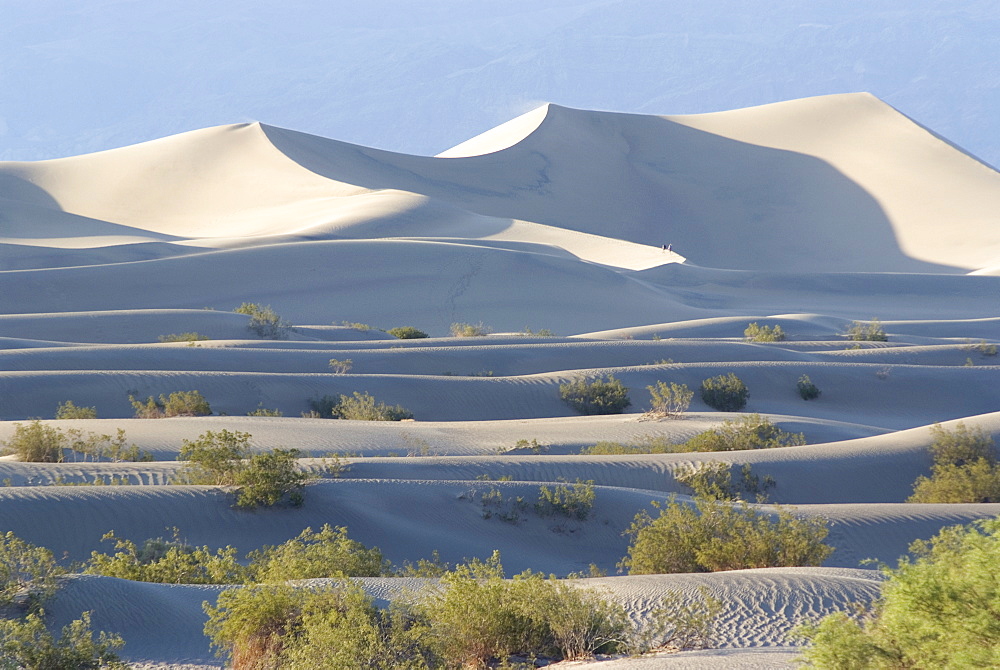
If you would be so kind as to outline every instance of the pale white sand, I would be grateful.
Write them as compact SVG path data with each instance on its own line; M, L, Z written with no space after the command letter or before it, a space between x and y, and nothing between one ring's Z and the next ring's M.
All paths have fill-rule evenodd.
M996 515L1000 505L906 505L915 478L929 472L932 425L960 421L1000 437L1000 359L988 347L999 344L1000 175L865 93L823 97L710 115L665 117L588 112L548 104L434 158L400 155L258 124L226 125L102 153L44 162L0 164L0 441L33 416L59 428L113 434L119 428L156 459L149 463L27 464L0 457L0 527L76 560L85 559L109 529L138 541L178 530L190 543L256 549L331 522L400 563L439 553L451 562L500 550L509 573L529 568L563 575L596 564L613 576L578 582L620 600L640 625L662 593L676 589L690 597L703 585L725 602L718 650L566 667L647 668L790 667L796 652L785 634L796 622L877 597L878 573L857 568L866 557L893 563L914 539L930 537L943 526ZM622 533L638 510L686 491L672 476L681 465L715 460L746 465L777 480L771 501L829 520L834 553L824 567L759 570L710 575L614 576L629 543ZM93 609L95 626L120 632L128 642L125 655L147 667L218 667L202 634L202 604L222 588L141 584L99 577L74 577L50 605L56 625ZM255 448L295 447L316 458L301 465L319 470L325 457L351 452L341 477L310 485L304 508L237 512L215 488L171 485L182 440L221 429L249 431ZM715 412L696 397L684 420L644 421L648 386L662 380L697 388L704 378L736 372L751 389L747 408L807 437L807 446L748 452L583 457L575 454L598 441L684 440L737 414ZM593 479L598 501L586 522L523 515L516 525L484 517L479 495L493 487L531 502L545 483ZM622 416L579 417L559 399L559 385L579 375L613 374L631 388L632 407ZM356 391L411 409L416 422L380 423L298 418L314 398ZM198 389L215 411L211 417L136 420L127 398ZM247 330L248 317L231 311L246 300L271 305L294 325L285 341L261 340ZM842 333L855 319L881 318L890 340L851 350ZM767 344L743 342L743 330L752 322L782 326L788 341ZM59 402L98 407L99 420L51 421ZM484 323L499 333L485 338L446 338L452 322ZM364 580L379 602L398 596L406 582ZM50 484L126 476L136 486L62 487ZM427 331L430 339L399 341L380 330L408 324ZM804 402L794 386L804 373L823 391L818 400ZM211 341L162 344L159 336L195 331ZM332 374L329 359L352 360L348 374ZM538 441L544 453L512 450L519 440ZM258 407L282 410L283 418L245 416Z

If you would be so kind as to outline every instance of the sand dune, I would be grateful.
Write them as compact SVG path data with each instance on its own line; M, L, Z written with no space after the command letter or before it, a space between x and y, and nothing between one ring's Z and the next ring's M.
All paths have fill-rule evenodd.
M699 116L637 116L545 105L433 158L391 153L256 123L216 127L102 153L35 163L0 163L0 442L34 417L55 428L113 435L119 427L153 462L83 462L79 453L51 465L0 459L0 527L77 561L100 549L107 530L138 541L179 531L188 542L250 550L285 541L307 526L341 525L397 563L439 553L452 562L501 550L508 573L529 569L565 575L596 565L613 576L573 583L606 590L640 625L666 590L693 596L702 585L724 601L718 650L569 666L617 668L791 667L796 651L786 634L795 623L877 597L879 573L857 568L866 557L893 563L914 539L930 537L942 527L999 514L999 504L919 505L905 503L916 478L929 472L933 424L966 425L1000 437L998 276L1000 175L868 94L829 96ZM673 477L680 466L717 460L775 478L769 502L828 519L834 552L822 568L784 568L701 575L622 576L614 573L629 544L622 532L648 504L691 492ZM146 584L90 576L70 578L50 607L55 625L93 609L95 625L125 635L126 657L145 667L218 667L203 636L201 604L226 587ZM249 432L256 450L290 446L306 452L300 466L319 473L340 453L343 472L308 486L305 506L240 512L221 488L174 485L182 441L223 429ZM682 441L741 414L714 411L697 394L683 420L650 420L646 387L664 380L697 389L704 378L733 372L751 389L745 412L763 413L784 430L804 433L807 445L757 451L580 456L579 449L601 442ZM579 480L595 482L596 505L586 521L539 516L528 503L512 524L483 512L483 492L534 501L542 485ZM632 406L619 416L579 416L559 398L560 383L608 373L629 387ZM376 422L299 418L314 399L355 392L412 410L415 422ZM198 389L211 404L214 416L135 420L128 398ZM272 305L291 326L281 340L260 340L234 308L246 301ZM880 319L888 341L851 342L844 335L854 320ZM399 596L407 580L382 578L363 581L381 604ZM67 400L96 409L100 419L53 421L57 405ZM750 322L782 327L784 342L747 342L743 333ZM448 328L458 321L494 329L488 337L451 338ZM432 337L400 341L381 329L413 325ZM805 402L795 387L806 374L823 393ZM209 340L166 343L160 337L193 332ZM350 370L335 374L329 360L351 360ZM256 409L281 410L283 417L246 416ZM131 485L58 486L99 481Z

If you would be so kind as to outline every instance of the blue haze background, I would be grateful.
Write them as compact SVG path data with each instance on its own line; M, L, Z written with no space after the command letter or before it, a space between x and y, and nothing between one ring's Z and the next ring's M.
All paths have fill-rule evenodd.
M1000 165L1000 4L994 0L939 1L935 0L603 0L588 2L562 0L392 0L251 2L231 0L0 0L0 160L35 160L102 150L207 126L253 120L356 143L408 153L432 155L547 101L580 108L655 114L702 113L838 92L869 91L994 166Z

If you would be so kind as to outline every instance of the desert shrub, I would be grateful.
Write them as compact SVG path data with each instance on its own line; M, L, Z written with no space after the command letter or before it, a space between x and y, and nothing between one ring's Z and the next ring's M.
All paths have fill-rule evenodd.
M685 451L683 443L679 444L671 442L666 436L647 435L640 438L635 444L625 444L608 441L601 441L592 446L582 448L579 453L583 455L612 455L645 454L674 453Z
M15 536L13 532L9 531L0 535L0 608L6 608L16 602L32 610L49 597L54 594L57 588L57 577L64 572L56 563L51 551L28 543Z
M244 467L244 460L249 458L251 453L250 444L251 434L243 432L223 430L218 432L208 431L192 441L184 440L177 459L187 461L179 474L182 481L193 484L232 486L237 483L237 475Z
M754 322L748 325L744 332L744 336L748 342L776 342L785 340L786 336L780 325L776 325L772 327L767 325L761 326Z
M914 484L914 492L907 501L915 503L981 503L1000 502L1000 466L997 462L994 441L983 429L969 429L960 421L951 432L937 424L930 429L933 439L930 450L934 459L930 477L919 477Z
M381 402L376 403L374 397L367 393L354 392L352 396L340 395L338 403L331 410L332 416L340 419L378 421L397 421L413 418L413 413L399 405L391 406Z
M985 357L996 356L998 352L998 348L996 344L988 343L984 340L981 340L977 343L973 343L967 339L967 344L962 347L962 350L976 352Z
M301 617L304 601L312 592L300 590L284 585L262 585L253 587L229 589L220 593L215 605L204 602L202 606L208 617L204 630L217 654L226 658L234 669L268 669L281 667L282 655L288 645L293 643L301 632Z
M96 407L77 407L70 399L57 406L55 417L58 420L83 419L97 419Z
M580 448L579 455L622 455L646 453L650 453L643 450L641 447L633 445L627 445L615 442L607 441L601 441L592 446Z
M258 408L247 413L248 416L263 417L283 417L283 412L278 409L270 409L262 407L258 407Z
M692 493L698 497L721 501L743 500L745 495L752 495L759 504L767 498L767 491L775 486L775 480L767 474L763 479L752 473L751 464L744 464L741 469L740 478L734 483L731 470L731 464L723 462L704 462L691 465L681 465L674 472L675 480L691 489Z
M643 654L659 650L678 651L709 648L713 646L716 637L715 624L722 609L722 602L718 599L710 596L708 590L702 587L698 597L694 599L686 599L680 592L672 591L663 596L655 609L651 613L649 623L640 631L636 631L630 643L630 653L635 654Z
M259 337L266 339L286 339L292 325L280 317L270 306L261 306L260 304L244 302L233 311L250 316L247 328Z
M15 430L11 438L3 443L5 453L16 455L18 460L26 462L62 462L64 458L64 449L68 445L66 435L59 429L45 425L36 419L24 424L14 423Z
M807 375L802 375L797 382L797 390L801 398L806 401L818 398L821 392L818 388L810 379Z
M485 336L491 333L492 329L480 322L476 324L462 323L455 323L451 324L450 331L453 337L476 337Z
M329 395L325 395L320 398L309 399L308 403L310 407L311 413L315 415L313 418L334 418L333 411L339 404L341 398Z
M372 326L368 324L360 322L352 322L345 320L341 322L342 326L348 328L356 330L362 332L366 332L374 329Z
M804 434L784 432L766 418L755 413L724 421L721 425L698 434L677 447L676 451L697 452L728 451L775 448L789 446L800 446L805 444Z
M159 336L158 340L162 343L170 343L187 342L191 343L199 341L205 341L211 339L206 336L201 335L196 332L186 332L182 333L163 335Z
M204 416L212 414L209 403L197 390L172 392L167 396L160 394L158 402L150 395L145 402L138 401L133 395L129 395L129 400L135 411L135 418L157 418L181 416Z
M612 375L605 377L601 376L591 380L584 377L580 377L571 382L561 384L559 388L560 398L578 412L585 415L606 414L621 414L631 403L628 396L628 388Z
M335 374L345 374L350 371L353 366L353 361L350 359L329 359L329 365Z
M228 584L241 583L246 580L247 570L236 558L236 549L230 546L212 552L208 546L197 547L186 544L179 539L175 528L175 537L171 540L160 538L146 540L141 548L129 540L117 537L113 531L104 535L102 540L114 542L114 555L93 551L83 573L102 575L137 581L176 584Z
M85 461L89 458L95 461L109 460L116 462L128 461L133 462L148 462L153 460L153 455L149 452L141 449L135 444L128 445L124 429L118 428L115 437L108 435L71 429L67 431L68 447L75 454L82 454Z
M0 620L0 666L6 669L47 670L71 670L124 669L132 667L121 661L115 652L125 644L119 636L102 631L94 639L89 612L83 613L80 618L64 626L57 640L44 624L44 612L28 614L23 620L17 619Z
M593 480L583 481L578 478L575 484L558 483L551 489L544 484L540 487L538 500L535 505L536 512L541 516L559 515L580 520L585 520L593 507L596 497Z
M693 393L686 385L673 383L668 384L658 380L656 384L647 387L651 397L650 409L647 414L655 417L678 418L687 410L693 397Z
M820 565L834 549L823 543L828 531L826 522L823 518L800 519L780 508L775 515L759 512L746 503L733 504L705 499L696 499L694 506L679 502L672 498L664 505L653 503L660 515L654 519L645 509L639 512L625 534L632 538L627 555L619 564L619 569L627 569L630 574L650 574L684 572L709 572L752 568Z
M407 326L405 327L398 327L390 329L385 332L399 339L418 339L427 338L428 334L413 327Z
M733 372L726 375L720 375L703 380L701 387L701 398L709 406L719 411L740 411L745 407L749 396L749 392L745 384Z
M866 617L856 621L842 612L828 616L817 624L805 624L796 631L812 644L805 649L802 659L806 667L842 670L863 668L1000 668L1000 580L1000 519L990 519L942 529L931 541L916 541L910 548L913 557L903 557L895 568L882 568L887 580L882 587L881 596Z
M277 546L268 546L249 554L253 578L259 582L282 582L289 579L305 579L327 577L373 577L391 573L390 565L378 548L369 548L361 543L349 538L345 527L332 527L327 523L316 533L311 528L307 528L295 538Z
M294 507L302 506L303 500L303 489L312 476L298 469L297 460L302 453L297 449L275 449L253 455L245 465L236 472L236 507L249 508L263 506L274 506L285 499Z
M844 334L849 340L856 341L875 341L884 342L888 340L887 335L879 320L874 318L867 322L855 321L847 328Z
M536 332L526 326L521 332L525 335L529 336L548 337L554 337L555 333L549 329L543 328Z

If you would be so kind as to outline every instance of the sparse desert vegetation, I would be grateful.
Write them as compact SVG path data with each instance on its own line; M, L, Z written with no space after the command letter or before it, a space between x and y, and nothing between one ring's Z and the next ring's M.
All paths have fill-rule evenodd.
M580 414L619 414L632 404L628 395L628 388L612 375L589 379L581 377L559 386L560 398Z
M162 418L182 416L203 416L211 414L211 409L209 403L198 390L172 392L168 395L161 394L158 400L150 396L144 402L136 399L133 395L129 395L129 400L135 411L135 418Z
M749 390L743 381L732 372L725 375L720 375L703 380L700 389L701 399L709 406L719 411L740 411L745 408L749 395Z
M756 322L752 322L747 327L744 332L745 339L750 342L778 342L786 340L786 336L780 325L768 326L770 325L760 325Z

